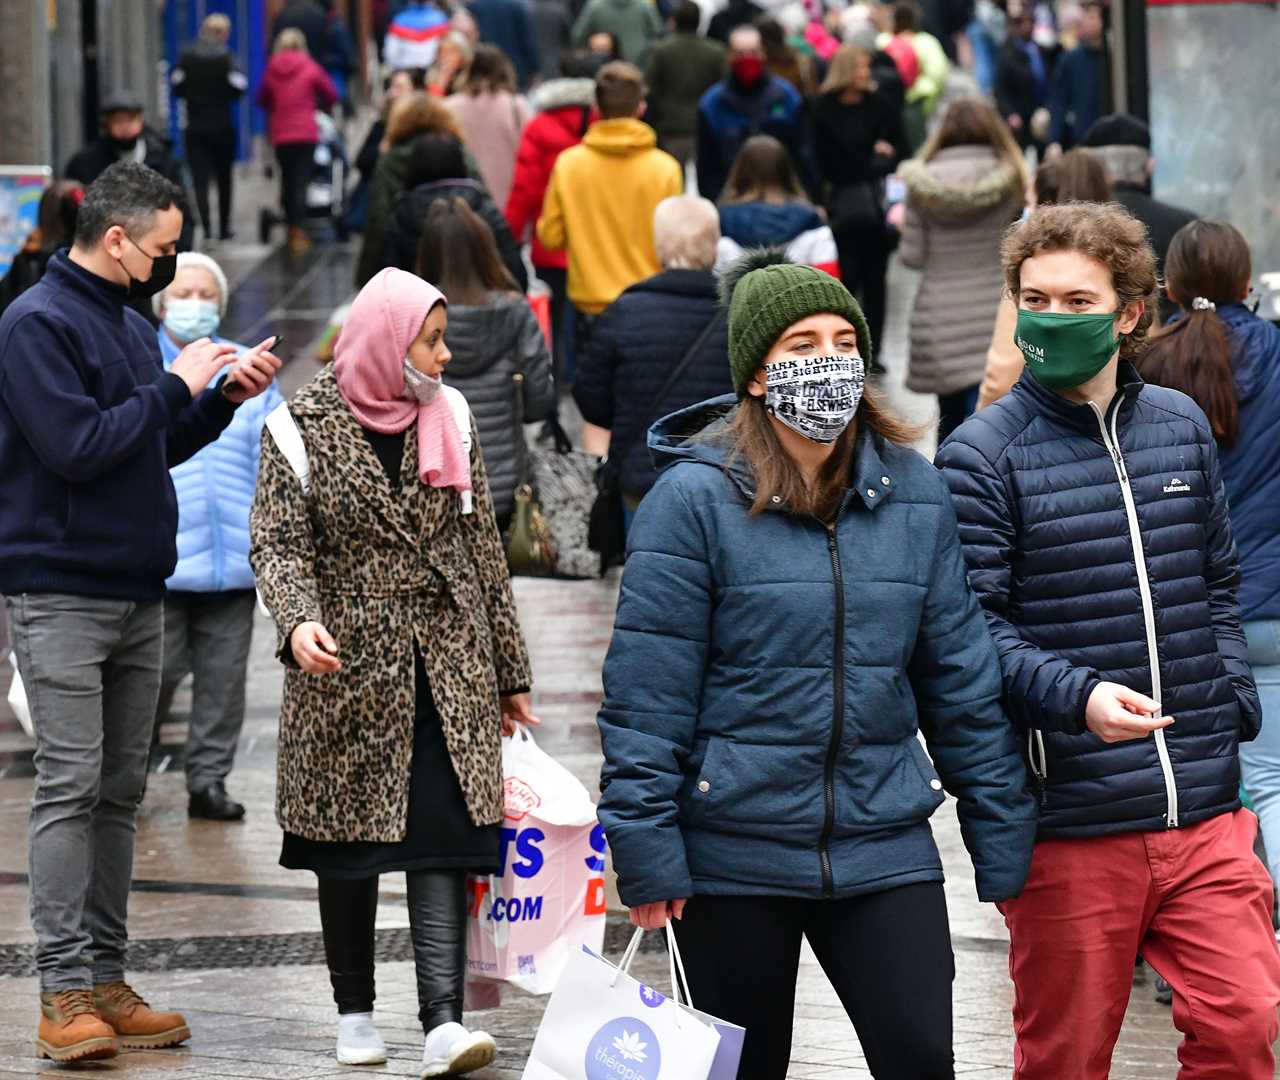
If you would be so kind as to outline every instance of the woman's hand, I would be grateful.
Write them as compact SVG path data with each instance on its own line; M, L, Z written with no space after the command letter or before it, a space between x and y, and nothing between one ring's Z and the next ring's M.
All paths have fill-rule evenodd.
M876 141L873 147L874 153L883 156L892 158L896 156L896 151L893 144L883 139Z
M315 675L334 673L342 669L342 665L337 656L337 644L322 624L313 621L299 624L293 631L290 637L290 644L293 655L298 665L304 672Z
M514 735L519 724L539 725L542 721L531 712L531 695L526 692L502 696L500 700L501 714L501 729L504 736Z
M673 918L677 920L682 919L688 899L679 899L670 901L660 901L630 908L629 917L632 924L646 930L655 930L663 928Z

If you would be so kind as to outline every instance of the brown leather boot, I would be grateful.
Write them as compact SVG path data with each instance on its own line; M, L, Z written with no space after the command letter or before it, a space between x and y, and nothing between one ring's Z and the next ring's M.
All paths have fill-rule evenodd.
M313 243L308 232L302 227L295 226L288 229L288 248L291 254L298 256L304 255L311 251Z
M160 1013L155 1011L124 981L95 985L93 995L100 1015L111 1025L124 1048L133 1049L164 1048L177 1045L190 1038L190 1030L182 1014L175 1012Z
M99 1015L91 990L68 990L50 994L41 994L41 1012L37 1040L37 1056L59 1062L69 1062L114 1057L120 1050L114 1029Z

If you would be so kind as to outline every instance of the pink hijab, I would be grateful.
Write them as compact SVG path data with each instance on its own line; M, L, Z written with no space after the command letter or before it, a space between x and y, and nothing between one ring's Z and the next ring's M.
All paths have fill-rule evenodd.
M436 488L452 488L461 494L471 490L470 463L450 407L442 392L427 406L405 397L404 359L434 305L448 303L440 290L415 275L395 268L385 268L366 284L351 306L335 348L335 375L339 389L360 425L379 433L397 433L405 430L416 417L418 424L418 474L423 483Z

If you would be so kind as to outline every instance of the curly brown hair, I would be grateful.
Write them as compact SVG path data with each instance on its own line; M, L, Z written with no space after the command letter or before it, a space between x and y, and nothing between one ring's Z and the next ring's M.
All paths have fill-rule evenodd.
M388 113L386 136L390 146L398 145L422 133L447 133L463 140L462 131L454 115L441 99L422 92L418 92L397 100Z
M1157 308L1158 286L1155 255L1148 240L1145 226L1119 204L1074 202L1037 208L1025 221L1013 225L1006 233L1001 246L1002 261L1008 295L1017 303L1020 291L1020 275L1023 262L1044 252L1073 251L1094 259L1108 268L1121 308L1140 301L1145 308L1133 330L1124 339L1119 350L1123 359L1134 360L1143 353Z

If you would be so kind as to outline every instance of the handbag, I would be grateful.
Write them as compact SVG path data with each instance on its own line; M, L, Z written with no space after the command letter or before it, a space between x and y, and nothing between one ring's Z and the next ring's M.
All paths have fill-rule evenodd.
M591 507L588 532L588 542L591 549L599 554L601 576L625 554L626 534L621 485L621 466L633 445L634 441L621 447L611 443L607 457L601 462L596 474L597 495ZM725 317L723 310L717 310L679 362L671 371L644 413L648 418L641 428L638 438L643 438L656 418L656 413L674 385L687 369L715 329Z
M555 555L554 575L558 577L576 579L593 578L599 575L599 557L588 545L589 516L596 494L595 476L599 460L595 455L575 449L554 413L548 422L554 441L551 449L537 448L529 451L532 483L546 521Z
M883 228L886 211L883 181L868 180L837 187L832 193L828 209L832 225L841 228L855 228L869 230Z
M524 409L523 396L524 374L518 372L513 376L516 404L515 427L521 458L520 478L514 494L514 514L505 538L507 562L511 573L532 576L549 576L554 572L556 559L548 526L530 481L530 455L524 444Z

